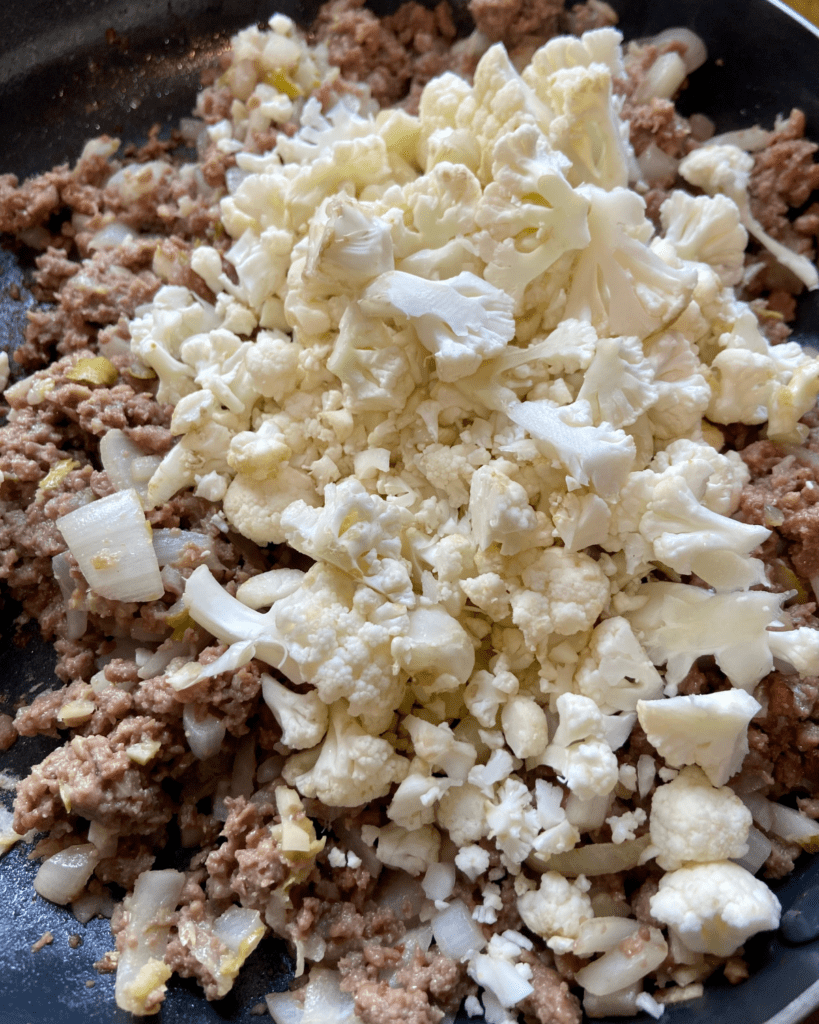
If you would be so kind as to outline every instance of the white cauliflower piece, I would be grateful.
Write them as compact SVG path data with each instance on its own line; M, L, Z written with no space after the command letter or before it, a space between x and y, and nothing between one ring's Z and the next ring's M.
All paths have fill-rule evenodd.
M422 345L434 355L438 374L442 381L452 382L475 372L483 360L500 353L515 334L512 298L467 270L448 280L431 281L400 271L392 271L379 276L364 292L360 301L361 308L367 315L393 317L412 324Z
M465 781L477 758L476 750L471 744L457 740L447 722L435 725L413 715L408 715L401 721L411 737L415 754L430 766L439 768L449 777L461 783Z
M278 544L285 542L285 534L281 524L281 516L285 509L295 501L311 506L317 505L319 500L313 480L305 472L284 464L274 477L261 480L239 474L231 481L224 498L224 513L231 525L241 534L259 545Z
M533 841L533 851L543 859L555 854L564 852L574 848L580 838L579 830L569 821L565 810L562 805L564 790L559 786L549 783L543 779L537 779L535 785L537 816L538 824L541 830Z
M494 728L499 707L513 695L518 692L519 682L517 678L512 672L504 670L493 672L481 669L474 673L464 691L464 702L471 713L484 728Z
M390 648L393 639L406 633L409 623L404 607L392 604L367 586L355 583L346 573L326 563L316 563L307 572L298 590L276 602L271 612L291 658L298 666L304 678L311 680L325 704L332 704L342 698L349 701L350 714L359 716L370 731L377 735L387 727L403 696L406 678L395 663Z
M742 221L750 234L810 289L819 288L819 273L807 257L797 254L767 234L751 212L748 188L754 158L734 145L714 143L697 148L681 160L678 170L681 176L691 184L699 187L711 195L721 193L733 200L739 210Z
M662 877L659 884L659 890L650 900L651 915L667 925L685 947L695 952L729 957L749 938L756 933L777 928L780 920L781 907L776 897L764 882L757 879L745 869L729 861L717 861L683 867Z
M424 874L432 863L438 863L441 840L440 833L430 824L410 831L396 824L390 824L378 830L378 839L376 853L379 860L385 865L401 869L414 876Z
M543 756L543 762L554 769L572 792L582 801L610 793L616 785L619 777L617 760L606 738L604 717L594 701L586 697L570 693L563 693L557 699L556 704L560 719L558 727Z
M555 871L547 871L541 876L539 889L522 893L518 898L517 907L523 921L530 930L547 940L547 946L558 953L570 950L572 940L576 938L583 922L595 917L589 896L576 883L572 883Z
M555 407L547 399L523 401L509 405L505 411L511 420L530 434L549 457L558 461L567 471L567 484L569 491L589 484L604 498L613 498L622 486L635 461L636 449L634 440L623 431L604 422L598 425L591 425L591 409L586 401L578 401L564 407Z
M475 662L475 651L469 635L460 623L442 606L412 608L409 613L407 631L393 642L392 652L397 662L412 675L416 683L424 686L432 691L453 689L467 681L472 673Z
M473 882L488 869L490 857L489 851L477 845L471 844L465 846L461 846L455 856L456 867L466 875Z
M752 821L751 813L736 794L726 786L713 787L699 767L689 766L683 769L675 779L655 790L651 804L650 831L652 846L658 850L656 861L666 871L674 870L689 862L705 862L738 859L748 852L747 838Z
M328 733L321 747L293 755L284 763L283 774L285 780L305 797L317 798L330 807L356 807L386 795L394 783L403 780L409 769L410 762L396 753L389 741L367 733L347 712L342 701L330 707Z
M499 621L507 617L511 611L510 594L507 586L502 577L497 573L490 572L460 581L460 587L473 604L495 621Z
M435 812L437 823L448 832L452 841L459 847L478 842L486 833L485 811L488 803L486 794L476 785L468 782L460 786L451 788L440 798Z
M578 394L578 400L588 400L594 423L599 424L605 422L617 429L631 425L656 402L658 395L652 364L645 356L639 338L599 338L594 356L583 377L583 383Z
M266 398L271 398L280 403L298 388L302 377L299 367L299 356L302 350L302 346L279 331L259 331L245 358L246 366L260 395Z
M739 210L735 202L724 195L704 196L692 196L680 190L674 190L660 207L660 217L665 240L673 245L678 256L684 260L707 263L716 271L725 286L735 286L741 281L748 236L742 224Z
M683 584L656 582L642 585L636 595L644 599L639 609L625 613L655 666L666 664L666 693L674 693L698 657L711 654L733 685L750 691L773 667L773 659L768 640L767 628L776 623L782 600L780 595L759 591L737 593L715 594L701 588Z
M706 369L700 360L695 346L681 333L668 330L645 345L646 356L652 367L657 395L656 401L647 413L654 435L658 440L670 440L676 438L698 437L701 432L701 423L711 400L711 389L706 378Z
M539 757L544 751L548 743L548 723L544 710L530 697L519 694L510 697L501 707L501 726L508 746L518 758Z
M354 579L364 582L387 598L410 605L414 603L410 567L401 554L401 535L412 520L407 510L376 495L371 495L357 479L350 477L337 484L328 483L324 489L325 507L317 509L302 501L295 501L283 511L280 522L286 541L295 549L317 560L323 560L340 568Z
M263 699L282 728L282 742L292 749L300 750L314 747L321 741L327 731L328 721L327 705L321 701L316 691L310 690L304 693L295 692L277 681L264 672L261 676Z
M610 595L609 582L601 566L586 554L555 547L543 550L524 570L521 576L524 588L512 594L513 621L522 631L528 647L535 652L543 646L554 632L567 636L591 628L608 603Z
M387 809L387 816L397 824L411 832L434 821L436 805L450 788L457 783L450 778L431 776L429 768L420 758L416 758L411 764L409 772L397 788Z
M748 724L762 706L751 695L742 690L731 690L637 702L637 715L649 741L671 767L695 764L702 768L713 786L722 786L739 771L749 748L747 734Z
M493 840L501 855L502 862L507 869L516 874L531 850L539 829L538 813L532 804L532 794L526 784L514 775L501 781L494 795L485 806L486 836Z
M500 544L502 555L513 555L527 547L527 534L533 533L537 527L537 517L529 502L526 490L518 483L509 477L508 472L515 466L505 460L495 460L475 470L470 483L469 510L474 541L479 550L485 550L494 543Z
M588 646L577 667L574 678L574 684L581 694L594 700L605 715L620 711L634 711L640 699L651 700L662 696L663 679L652 664L633 632L628 620L618 616L606 619L594 628Z
M625 812L619 815L606 818L606 823L611 827L612 842L618 844L636 839L636 829L646 821L647 815L641 807L634 810Z

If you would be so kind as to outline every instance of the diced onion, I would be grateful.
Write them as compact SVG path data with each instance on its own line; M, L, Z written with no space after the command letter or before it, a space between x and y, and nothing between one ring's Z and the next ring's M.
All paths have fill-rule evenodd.
M627 840L621 844L607 843L594 843L558 854L554 854L546 860L539 858L530 858L529 862L538 870L554 870L568 877L576 877L580 875L594 876L628 870L638 865L644 852L650 844L650 836L646 834L633 840Z
M486 945L486 940L480 927L473 919L470 911L460 899L452 903L449 907L432 918L431 924L436 944L444 955L457 960L473 952L482 950Z
M200 715L198 706L191 704L185 704L182 717L185 735L192 752L198 759L205 760L215 755L221 748L224 740L226 729L224 721L210 714Z
M137 492L132 489L118 492L92 502L57 519L56 524L92 590L110 600L133 602L156 601L165 593L151 539L150 530Z
M613 1017L633 1017L637 1014L636 998L641 990L641 985L637 983L617 990L604 996L596 996L587 991L584 996L583 1007L586 1016L590 1018Z
M768 858L772 850L772 845L769 839L757 828L751 827L748 837L748 852L741 858L734 861L754 875L759 870Z
M582 832L589 831L599 828L604 824L612 799L611 795L597 796L584 800L571 793L566 803L566 816L569 822Z
M141 679L150 679L162 674L174 658L183 656L188 653L189 646L181 641L166 641L162 648L151 655L138 670L138 674Z
M589 956L594 953L605 952L613 948L621 941L639 929L641 923L634 919L622 917L600 917L584 921L579 928L578 935L574 942L572 952L578 956Z
M796 810L769 800L758 794L742 794L742 799L761 828L789 842L797 843L811 852L819 851L819 824Z
M434 901L447 899L453 892L456 876L455 863L442 861L430 864L422 881L422 887L428 898Z
M618 946L575 973L575 981L593 995L604 996L635 983L647 975L662 963L668 952L668 947L659 930L652 927L649 931L649 938L641 943L635 943L637 950L629 955Z
M194 545L207 553L202 562L216 571L220 567L218 561L210 550L211 546L210 538L202 532L176 529L169 529L153 530L152 540L158 563L162 567L177 563L187 547Z
M102 464L115 490L120 491L135 489L143 502L147 499L147 482L161 461L160 456L146 456L142 449L127 437L123 431L115 428L107 431L100 440L100 456ZM134 473L137 462L143 462L149 460L140 473ZM150 469L146 478L144 473Z
M675 26L664 30L651 39L654 45L660 46L673 42L681 42L685 47L685 51L681 56L687 73L691 74L706 62L708 54L704 41L695 33L688 28Z
M52 570L61 592L66 612L66 639L76 641L86 633L88 613L86 608L78 606L73 599L76 589L75 583L71 576L68 561L64 552L52 557Z
M114 248L134 238L136 233L124 223L114 220L105 225L93 235L88 244L89 249L94 250Z
M93 917L98 916L110 919L115 909L115 904L110 895L104 893L96 894L84 893L71 903L71 910L77 920L82 924L88 923Z
M38 894L54 903L65 905L78 897L87 883L100 857L98 850L92 843L70 846L44 860L33 883Z
M731 131L712 136L710 143L716 145L733 145L747 152L760 152L768 146L772 137L773 133L758 126Z
M634 99L636 103L648 103L652 98L671 99L683 83L687 74L685 62L678 53L671 51L660 55L651 66L642 82L635 92Z
M492 992L500 1004L507 1009L516 1005L534 991L533 987L515 968L510 962L484 954L477 954L470 960L469 974L481 987Z
M265 998L270 1016L276 1024L301 1024L304 1014L304 1008L300 998L294 993L287 991L267 994Z
M676 173L679 161L658 147L653 141L640 155L637 160L643 179L650 184L662 181L667 178L673 178Z

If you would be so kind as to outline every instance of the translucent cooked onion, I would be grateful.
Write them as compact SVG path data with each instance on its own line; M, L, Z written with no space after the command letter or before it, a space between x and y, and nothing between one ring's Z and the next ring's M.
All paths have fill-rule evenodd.
M668 154L652 142L640 155L637 160L644 181L649 184L662 181L668 178L673 178L676 173L679 161Z
M573 946L572 952L581 957L608 951L613 948L620 942L639 929L641 923L634 919L622 917L599 917L582 922Z
M453 862L442 861L431 863L422 881L421 885L428 898L434 901L441 901L446 899L453 893L456 877L456 868Z
M480 927L473 919L470 911L460 899L450 904L449 908L433 917L431 921L434 938L438 947L444 955L457 960L473 952L482 950L486 945L486 940Z
M127 241L131 240L136 237L135 231L120 221L111 221L94 234L88 243L88 248L92 250L115 248Z
M766 861L772 850L772 845L769 839L757 828L751 827L748 837L748 851L742 858L738 858L734 861L754 875Z
M641 985L638 983L610 993L604 996L596 996L588 992L584 993L583 1008L586 1016L592 1019L611 1016L616 1017L631 1017L637 1014L636 996L641 992Z
M662 31L651 40L655 45L660 46L668 43L679 42L685 46L685 52L680 55L684 64L687 74L691 74L705 63L708 55L705 43L698 35L689 29L681 27L671 27Z
M112 898L104 893L96 894L84 893L71 903L71 910L75 917L80 923L85 924L96 916L110 919L115 909L115 904Z
M678 53L672 51L660 55L650 67L645 77L635 92L634 100L639 103L647 103L654 99L671 99L679 89L687 75L686 66L684 60Z
M72 599L76 589L75 581L71 577L70 568L67 557L63 552L52 558L52 570L61 592L66 612L66 639L73 640L81 638L86 633L88 613L86 608L73 603Z
M57 519L56 523L91 589L109 600L132 602L156 601L163 596L164 590L151 540L149 525L145 518L140 499L136 491L131 488L91 502Z
M767 147L774 133L757 126L748 128L731 131L712 136L710 140L711 144L728 145L734 145L747 152L759 152Z
M767 832L772 833L787 842L797 843L810 852L819 851L819 823L810 819L797 810L769 800L758 794L742 794L742 799L751 812L755 821Z
M118 429L110 429L100 438L100 456L103 466L115 490L120 491L135 489L144 502L147 498L147 487L148 481L162 459L157 456L146 456L142 449L129 439L125 433ZM137 464L142 464L140 469L137 473Z
M152 534L153 545L160 567L176 564L188 547L193 545L207 553L204 563L214 570L220 569L220 563L211 550L211 541L207 534L197 531L183 530L175 528L154 530Z
M182 717L185 735L192 752L198 759L205 760L215 755L222 747L224 740L226 728L224 721L209 713L201 714L201 709L195 704L185 704Z
M337 971L315 967L310 974L310 982L297 994L286 992L268 994L266 998L269 1013L276 1024L339 1024L357 1024L353 995L340 990L341 977Z
M631 985L640 980L660 965L667 956L668 946L658 929L650 928L648 940L634 942L634 951L628 953L618 946L575 973L575 981L593 995L604 996Z
M554 870L568 877L576 877L582 874L589 877L628 870L638 865L644 852L650 844L650 836L646 835L619 844L609 843L594 843L558 854L553 855L544 862L539 859L529 858L532 865L538 870Z
M88 843L69 847L44 860L33 883L38 894L54 903L65 905L78 897L84 888L100 858L99 852L93 844Z
M139 669L138 674L141 679L151 679L163 673L168 667L174 658L184 656L189 653L189 645L182 642L170 640L164 643L161 648L152 654Z

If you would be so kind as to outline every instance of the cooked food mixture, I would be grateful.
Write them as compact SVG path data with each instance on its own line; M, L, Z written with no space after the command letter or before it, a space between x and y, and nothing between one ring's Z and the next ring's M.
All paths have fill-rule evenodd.
M623 47L609 8L472 0L477 31L459 40L450 8L408 4L380 22L355 0L332 0L307 38L283 15L242 33L174 138L123 151L113 138L90 140L77 162L24 183L0 177L0 230L33 270L37 307L15 359L27 374L6 387L7 423L0 431L0 571L20 626L33 621L56 648L59 684L0 722L0 748L37 733L64 741L20 782L1 842L36 841L37 891L83 920L113 913L117 1004L138 1015L157 1012L172 974L197 978L209 1000L222 998L265 933L288 941L296 980L266 1002L277 1024L439 1024L460 1007L493 1023L565 1024L614 1013L663 1013L664 1004L697 997L711 973L744 978L743 943L779 923L780 905L764 879L784 876L819 837L819 416L819 358L787 339L798 292L816 287L817 167L801 114L716 139L707 117L681 117L672 100L705 55L700 40L683 30Z

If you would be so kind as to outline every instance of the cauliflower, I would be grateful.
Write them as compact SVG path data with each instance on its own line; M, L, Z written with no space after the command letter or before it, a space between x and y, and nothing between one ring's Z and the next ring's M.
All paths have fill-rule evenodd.
M637 338L600 338L596 346L595 354L583 377L583 383L577 396L579 401L588 401L594 422L598 424L605 422L616 428L626 427L632 424L657 401L658 395L652 364L644 355L642 346Z
M819 288L819 274L811 262L804 256L799 255L769 236L751 212L748 188L754 158L734 145L713 143L696 149L681 160L678 170L681 176L691 184L699 187L711 195L722 193L734 201L739 211L743 223L750 234L766 248L781 264L789 269L808 289Z
M690 766L683 769L674 780L655 789L651 804L650 829L652 846L658 850L655 856L657 863L667 871L674 870L689 862L707 862L742 858L748 851L747 839L752 820L751 813L733 791L725 786L719 788L713 787L699 767Z
M512 596L513 622L522 630L529 650L536 651L542 647L554 632L567 636L591 628L608 603L610 593L608 581L600 565L586 554L554 547L543 550L524 570L521 577L525 588L517 591Z
M328 714L327 705L322 702L314 689L301 694L291 690L264 672L261 676L263 698L281 727L283 743L292 749L300 750L316 746L325 735L328 723Z
M591 409L585 400L557 409L547 400L530 400L508 406L506 412L510 419L529 433L548 457L558 460L567 472L566 484L569 490L589 484L604 498L613 498L622 486L634 463L636 452L634 440L622 431L605 422L595 425L591 425Z
M494 460L475 471L470 482L469 510L474 540L479 550L484 550L494 543L500 543L503 555L512 555L527 547L527 534L531 534L537 527L537 517L529 502L525 489L509 477L508 473L515 466L503 460Z
M762 707L749 693L733 690L637 702L638 718L648 740L671 767L694 764L701 766L713 786L722 786L739 771L748 751L747 726Z
M685 866L662 877L659 884L659 890L650 900L651 913L658 920L668 925L673 933L686 948L694 952L729 957L749 938L756 933L777 928L780 920L781 907L776 897L764 882L757 879L745 869L729 861L715 861L707 863Z
M411 737L415 754L429 765L441 769L449 777L461 783L465 781L477 758L475 748L468 743L457 740L448 724L435 725L413 715L407 715L402 722Z
M619 711L634 711L640 699L651 700L661 697L663 681L636 638L628 621L621 617L613 617L603 621L593 630L587 650L582 656L575 672L574 685L581 694L594 700L603 713L608 714Z
M299 589L278 601L270 612L292 660L305 678L313 683L322 701L329 705L343 698L349 701L350 715L360 715L365 726L376 735L386 728L403 696L406 677L395 663L390 647L394 638L407 634L409 623L404 606L392 604L367 586L356 583L339 569L319 561L308 570Z
M409 769L409 761L397 754L390 743L367 732L347 713L342 701L330 707L327 735L321 747L292 755L285 763L282 776L305 797L316 798L331 807L357 807L387 794L393 784L404 779Z
M411 832L397 824L390 824L378 830L377 857L385 865L401 869L414 876L423 875L432 863L438 863L441 838L434 826L425 825Z
M258 480L240 473L231 482L224 497L224 512L229 522L244 536L260 545L284 543L286 537L281 524L281 515L288 506L297 501L304 506L315 507L319 502L315 486L310 477L301 470L285 464L278 471L275 476Z
M412 519L407 510L368 493L359 481L351 477L342 481L337 485L330 483L324 489L325 508L315 509L303 501L294 501L282 513L280 521L285 540L294 548L315 559L331 563L356 580L361 580L389 599L411 605L414 601L409 565L401 555L401 534Z
M501 352L515 335L512 300L502 291L467 270L448 280L432 281L399 271L392 271L381 275L364 290L360 303L362 310L369 316L393 317L411 323L424 347L434 355L438 375L442 381L451 382L474 373L483 360Z
M559 725L543 756L543 762L554 769L572 792L582 801L611 793L619 779L617 759L607 741L603 714L590 698L565 692L557 698L556 704L560 717Z
M510 697L501 707L501 726L508 746L518 758L541 757L548 743L548 722L543 709L530 697L518 694Z
M505 701L518 692L519 682L514 673L503 670L492 672L481 669L474 673L464 691L464 701L470 712L480 724L486 728L495 728L498 710Z
M741 222L740 213L735 202L724 195L704 196L692 196L680 190L674 190L659 209L665 240L673 245L676 253L683 260L707 263L715 270L724 285L735 286L741 281L748 236Z
M493 840L501 855L501 862L512 874L517 874L522 863L530 853L539 828L538 814L532 803L532 795L527 785L514 775L503 779L495 793L485 806L486 836Z
M581 887L580 880L572 883L555 871L547 871L541 876L539 888L520 895L517 902L518 911L524 923L531 931L547 940L547 946L558 953L570 951L573 939L578 935L582 922L595 917L590 898Z
M435 807L450 787L457 784L454 780L429 774L429 766L418 757L411 764L408 774L399 784L387 809L387 816L398 825L410 832L432 823L435 819Z
M475 843L485 836L486 830L485 812L487 805L487 797L480 787L468 782L460 786L450 788L439 800L435 813L437 823L448 832L451 840L459 847Z
M398 663L412 675L416 683L424 686L430 691L454 689L468 680L474 668L475 654L471 639L460 623L441 606L429 606L412 609L408 616L408 629L392 643L392 653Z

